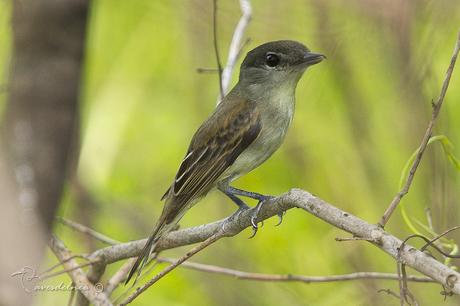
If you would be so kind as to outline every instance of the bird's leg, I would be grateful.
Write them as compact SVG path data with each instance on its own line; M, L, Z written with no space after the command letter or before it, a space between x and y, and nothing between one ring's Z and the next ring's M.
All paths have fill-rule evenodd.
M247 197L258 200L258 204L257 204L255 212L251 218L251 223L253 227L253 233L250 238L254 237L257 232L258 228L257 222L257 218L264 203L269 200L275 197L260 194L259 193L251 192L239 189L233 187L228 185L225 185L218 188L228 196L233 195L231 196L236 197L236 195L241 196ZM283 213L278 214L279 222L275 225L277 226L281 224L283 216ZM262 224L263 226L263 221Z
M246 210L250 208L245 202L236 196L238 194L233 193L226 188L222 186L218 186L218 189L231 199L239 208L237 212L241 210Z
M231 186L227 186L226 189L227 192L235 195L247 197L258 200L260 202L262 202L270 199L274 197L272 196L262 195L262 194L254 192L247 191L235 188Z
M229 217L228 221L232 220L237 217L240 213L250 208L246 203L235 195L229 192L224 188L221 188L221 186L218 186L218 189L224 193L227 196L238 206L238 210L231 216ZM226 221L223 225L223 228L225 232L225 229Z

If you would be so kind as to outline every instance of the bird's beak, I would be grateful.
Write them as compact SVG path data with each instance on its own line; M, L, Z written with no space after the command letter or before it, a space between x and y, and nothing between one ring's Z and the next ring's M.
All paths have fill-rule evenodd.
M318 63L327 58L325 57L327 56L317 53L309 52L305 54L303 58L303 62L308 65L313 65Z

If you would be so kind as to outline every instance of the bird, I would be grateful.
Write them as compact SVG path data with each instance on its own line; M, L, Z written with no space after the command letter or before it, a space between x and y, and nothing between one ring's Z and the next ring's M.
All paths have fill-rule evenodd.
M185 213L211 190L218 189L239 206L237 212L250 208L240 197L248 197L258 200L257 208L251 220L255 235L257 228L257 216L262 206L271 196L230 187L231 182L256 168L266 161L282 144L293 118L295 107L295 92L298 82L308 67L319 63L326 58L323 54L311 52L303 43L291 40L279 40L265 43L248 52L241 65L238 82L233 88L220 102L214 111L197 130L192 138L187 151L170 186L161 199L165 201L162 212L149 237L132 268L125 283L128 283L137 270L135 283L143 267L153 252L159 239L174 228Z

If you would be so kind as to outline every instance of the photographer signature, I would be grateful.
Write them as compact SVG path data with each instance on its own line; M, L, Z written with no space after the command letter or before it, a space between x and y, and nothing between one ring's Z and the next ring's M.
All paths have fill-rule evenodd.
M34 285L33 288L35 288L35 287L34 283L35 284L41 280L39 275L37 275L35 269L32 269L34 268L28 266L24 266L20 271L15 272L11 274L11 277L18 277L20 281L22 287L27 293L31 293L37 290L32 290L31 284Z
M35 269L29 266L25 266L19 271L12 273L10 277L15 277L19 278L21 285L25 292L29 293L33 293L41 291L75 291L73 290L84 291L91 289L86 285L79 285L77 286L72 283L70 284L65 284L63 281L56 285L50 285L38 284L47 277L42 278L37 274ZM94 290L98 293L103 291L103 285L100 283L96 283L94 286Z

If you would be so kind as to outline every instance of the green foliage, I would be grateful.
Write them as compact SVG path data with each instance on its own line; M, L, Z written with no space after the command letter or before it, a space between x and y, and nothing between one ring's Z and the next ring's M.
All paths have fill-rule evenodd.
M401 213L405 223L414 234L423 235L425 233L420 232L412 221L412 219L432 238L437 237L439 234L429 224L425 224L419 220L411 217L403 198L400 203ZM460 161L454 154L454 146L445 135L437 135L430 138L427 144L427 147L434 143L438 143L441 145L446 158L457 171L460 171ZM412 165L416 159L419 149L417 149L411 156L404 166L400 179L399 188L403 188L408 176ZM454 255L458 254L458 244L454 240L443 237L441 239L443 246L451 250L450 255ZM450 259L446 258L446 264L450 263Z

